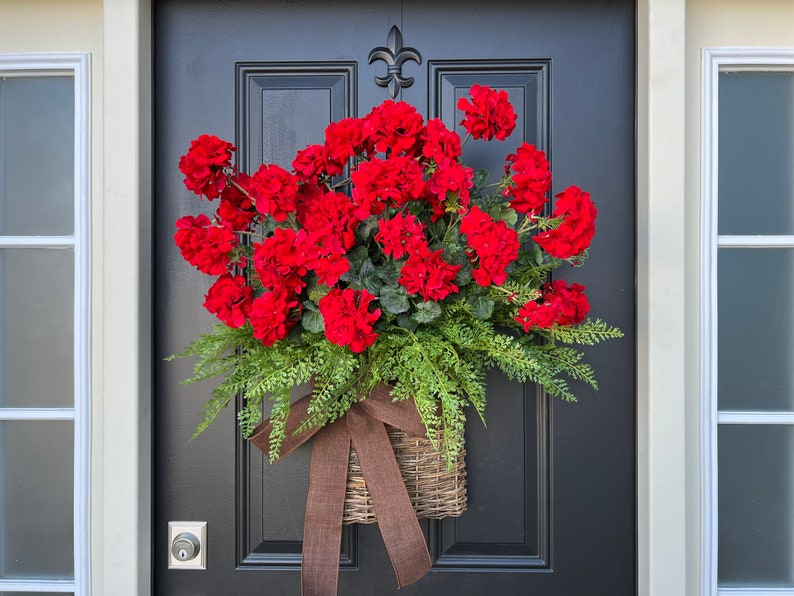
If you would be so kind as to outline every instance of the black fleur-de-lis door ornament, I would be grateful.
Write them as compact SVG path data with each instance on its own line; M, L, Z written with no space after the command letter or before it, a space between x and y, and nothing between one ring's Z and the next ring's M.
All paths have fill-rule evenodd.
M376 83L380 86L387 87L391 98L395 98L402 88L411 86L414 81L414 77L402 77L402 64L407 60L413 60L421 65L422 60L421 56L415 48L403 46L403 39L399 28L395 24L389 31L387 42L387 47L380 46L375 48L370 52L368 60L370 64L377 60L383 60L387 65L387 76L375 76Z

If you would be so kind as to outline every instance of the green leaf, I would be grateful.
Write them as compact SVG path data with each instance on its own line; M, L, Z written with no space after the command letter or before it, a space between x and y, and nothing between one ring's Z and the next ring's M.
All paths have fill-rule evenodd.
M437 302L431 301L418 303L415 307L417 309L411 318L411 320L417 323L428 323L433 321L439 317L442 312L441 307Z
M441 218L434 222L430 222L426 224L427 235L431 238L441 238L445 235L447 228L446 222Z
M397 322L398 326L404 329L411 331L415 331L418 327L418 323L413 320L413 317L403 314L397 317Z
M468 301L474 315L481 320L486 320L490 318L493 312L494 306L495 305L494 301L482 296L477 296Z
M487 182L488 176L488 171L483 169L474 172L473 178L473 182L475 186L480 187L484 186Z
M379 226L380 216L370 216L370 217L361 222L357 227L357 231L360 235L366 242Z
M541 248L538 244L533 242L534 252L535 261L538 266L542 265L544 261L544 256L543 252Z
M393 314L399 314L408 311L410 307L410 305L407 292L401 287L385 287L380 295L380 303L385 310Z
M401 266L397 265L396 260L391 267L387 266L382 266L375 271L376 275L388 286L397 286L401 274L400 270Z
M461 264L461 268L456 275L455 282L460 288L464 288L469 285L472 280L472 267L467 259L465 263Z
M357 246L347 253L346 257L350 264L350 267L348 271L339 278L344 281L345 281L354 286L362 286L362 269L367 258L367 249L363 246Z
M495 221L504 221L508 227L514 227L517 222L518 218L517 212L506 204L500 204L502 205L497 205L488 212Z
M377 269L371 260L367 259L362 264L360 271L360 284L373 294L378 295L383 287L383 281L377 273Z
M368 254L368 249L364 246L358 245L349 251L346 256L351 263L351 265L354 263L359 264L365 260Z
M301 321L303 328L310 333L320 333L324 331L324 321L322 315L318 311L306 310L303 314Z

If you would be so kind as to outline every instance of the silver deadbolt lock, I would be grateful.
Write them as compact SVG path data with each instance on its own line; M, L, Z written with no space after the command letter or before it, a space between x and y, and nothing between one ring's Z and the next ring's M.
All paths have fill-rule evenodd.
M171 551L173 556L178 560L183 562L192 560L200 553L200 541L192 532L184 532L177 535L172 542Z
M183 521L173 521L168 524L168 546L169 569L202 570L207 568L207 522Z

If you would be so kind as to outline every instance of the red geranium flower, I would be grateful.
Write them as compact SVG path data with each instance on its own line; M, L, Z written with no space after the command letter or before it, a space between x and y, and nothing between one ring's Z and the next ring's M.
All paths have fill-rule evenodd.
M244 325L250 312L252 301L252 288L246 285L246 279L241 275L233 275L227 272L218 278L205 295L205 301L203 305L210 313L214 314L229 327L238 328Z
M325 250L318 247L318 253L307 260L307 266L316 274L318 283L330 286L338 283L340 277L349 271L350 265L349 261L344 257L342 253Z
M219 220L235 231L242 231L247 229L253 221L257 213L250 196L239 188L246 189L251 178L242 172L231 178L232 183L221 191L219 206L216 213Z
M457 105L464 113L465 117L460 123L474 139L484 138L487 142L495 137L499 140L503 140L513 132L516 124L516 114L509 100L507 92L503 90L494 90L487 86L473 85L470 90L471 102L466 98L460 98Z
M343 170L343 164L330 160L327 151L323 145L317 144L313 144L297 152L296 157L292 162L293 171L301 181L307 181L312 180L322 175L329 176L336 176L341 174Z
M296 201L298 190L297 179L292 175L277 165L262 164L255 174L251 178L249 185L249 191L256 202L256 208L258 212L264 215L270 214L276 222L286 221L288 213L296 211Z
M312 184L305 184L300 188L297 215L298 221L309 236L311 243L318 244L330 251L344 254L355 244L355 230L360 221L354 216L355 206L347 196L341 193L329 191Z
M457 160L461 153L461 142L460 137L457 132L449 130L440 119L434 118L427 122L425 129L420 138L423 143L422 150L422 154L427 158L432 159L439 165L445 164Z
M505 173L511 176L512 184L503 190L503 195L511 199L510 205L515 211L531 215L539 214L548 200L546 194L551 187L552 177L546 157L544 152L536 149L534 145L523 143L514 154L509 154L506 159L509 163L505 167Z
M307 273L306 264L306 258L303 245L306 239L306 234L304 230L297 234L292 228L276 228L273 235L262 242L253 244L253 257L255 270L263 286L270 289L283 288L298 293L306 284L303 278Z
M371 215L379 215L389 206L400 207L409 201L418 199L422 194L424 187L423 171L419 163L414 159L402 156L390 155L385 159L373 158L358 165L351 175L351 179L353 186L352 197L356 207L354 215L362 221Z
M470 195L469 190L473 185L473 172L471 168L463 167L460 163L453 161L445 164L433 173L429 183L429 190L437 198L433 203L443 204L450 198L456 198L461 211L466 211L470 203Z
M529 332L532 327L540 328L550 328L555 322L557 315L556 311L549 304L540 304L535 301L529 301L519 310L518 314L515 318L516 321L522 324L525 332Z
M196 217L185 216L176 221L177 231L174 238L176 244L179 248L184 259L201 271L210 275L220 275L226 271L231 260L230 254L237 245L237 238L233 232L224 227L215 226L206 215L202 214Z
M551 305L557 313L556 322L560 325L573 325L581 323L589 313L590 307L589 301L584 293L585 286L575 283L569 285L563 280L555 280L544 285L544 301Z
M590 194L575 186L571 186L561 193L557 194L557 200L553 214L554 218L565 217L557 228L540 233L533 238L550 256L561 259L565 259L580 255L588 248L595 231L596 208L590 199Z
M457 293L460 289L453 283L461 267L460 265L452 265L442 259L443 248L432 252L428 250L417 252L411 255L401 269L401 275L397 282L404 286L409 294L420 294L425 302L430 300L435 301L442 300L452 293Z
M366 348L374 343L378 336L373 327L382 313L380 309L369 312L369 305L376 298L366 290L341 289L335 288L321 298L317 304L325 324L325 336L332 343L342 346L349 346L352 351L358 353L363 352Z
M181 157L179 163L179 169L185 176L184 183L186 187L200 196L204 195L211 200L218 197L226 184L226 175L224 169L231 167L232 153L237 150L235 146L212 135L202 134L192 142L187 154Z
M370 112L365 119L363 130L369 142L373 144L376 150L383 153L390 152L391 154L413 156L420 150L420 136L424 130L423 119L414 106L401 101L397 102L386 100Z
M324 147L330 160L342 164L346 163L350 158L364 150L364 119L354 118L346 118L329 124L325 131L325 142Z
M478 206L474 206L462 219L460 229L461 233L466 235L467 244L473 253L473 257L477 262L478 266L473 269L472 276L477 283L482 286L487 286L491 284L500 285L507 279L507 266L518 258L518 253L520 245L516 231L506 225L504 221L494 221L488 214L483 212Z
M410 254L427 248L427 243L424 233L424 225L412 215L399 213L390 219L380 219L379 224L379 230L374 239L382 244L383 253L396 259L402 259L406 254Z
M586 287L575 283L569 286L564 280L554 280L551 284L547 283L544 286L544 293L539 302L535 301L527 302L519 311L515 320L523 325L526 333L533 327L540 328L548 328L555 324L562 325L575 325L583 322L590 309L589 301L583 291Z
M279 289L266 292L254 300L252 304L249 317L253 330L253 337L260 340L266 346L271 346L276 342L285 338L298 321L302 311L302 306L296 295L284 289Z

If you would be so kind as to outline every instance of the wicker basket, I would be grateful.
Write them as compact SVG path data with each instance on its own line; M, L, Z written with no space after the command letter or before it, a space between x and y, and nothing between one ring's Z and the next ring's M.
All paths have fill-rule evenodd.
M466 486L465 451L461 452L452 469L448 471L443 453L435 451L429 439L412 436L397 428L387 426L388 434L413 507L418 518L431 518L435 519L460 516L467 508ZM348 468L347 483L343 517L343 524L362 523L373 523L377 520L368 489L364 480L355 449L351 446Z

